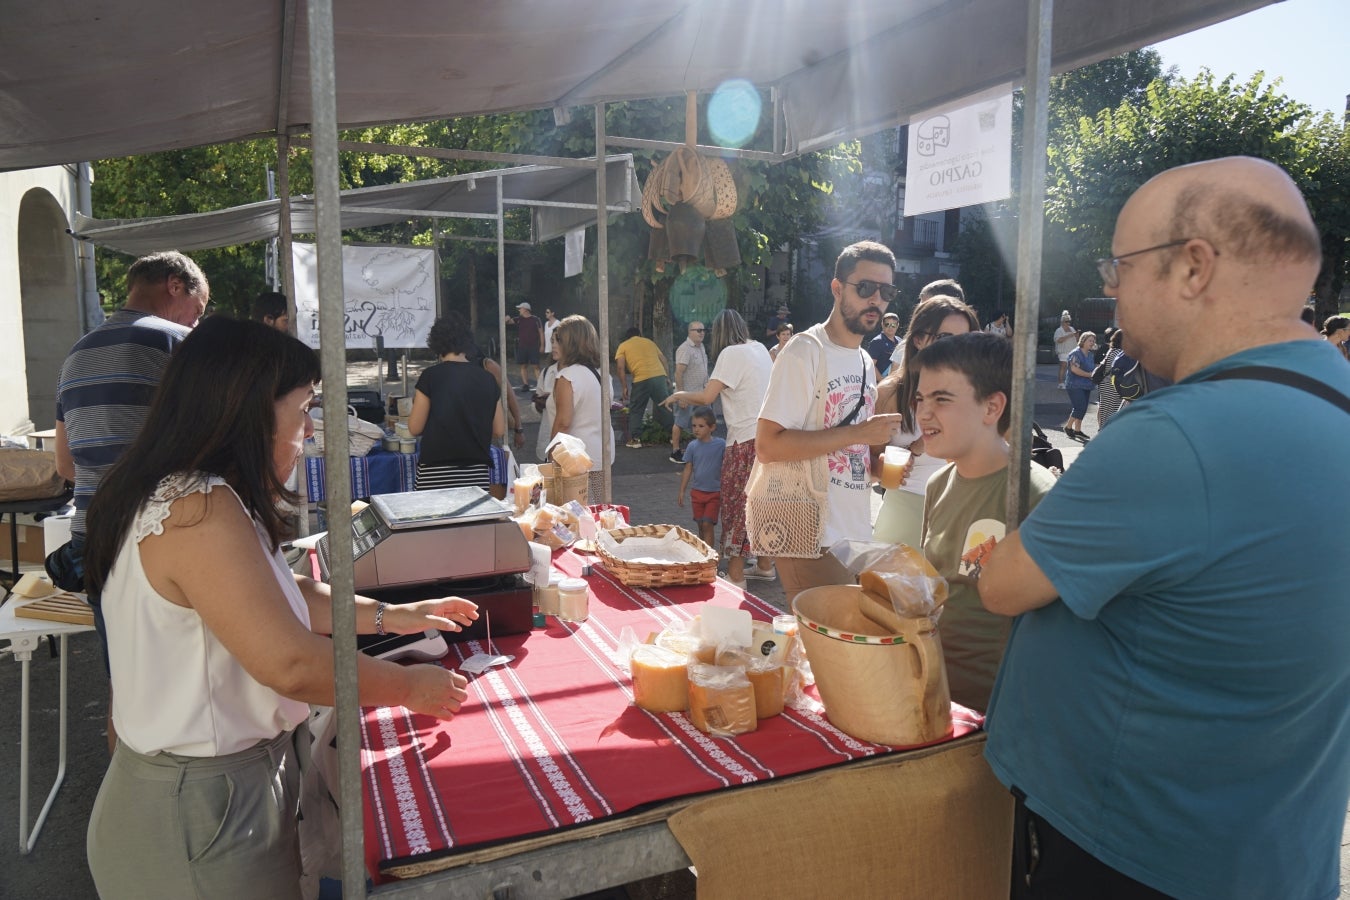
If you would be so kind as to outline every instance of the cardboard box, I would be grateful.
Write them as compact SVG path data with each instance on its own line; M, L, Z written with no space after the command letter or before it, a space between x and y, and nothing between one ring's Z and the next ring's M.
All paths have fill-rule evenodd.
M41 525L24 523L21 518L18 527L19 549L19 560L21 564L42 564L46 556L44 530ZM8 529L3 527L0 531L4 538L0 542L0 553L8 560L10 549Z

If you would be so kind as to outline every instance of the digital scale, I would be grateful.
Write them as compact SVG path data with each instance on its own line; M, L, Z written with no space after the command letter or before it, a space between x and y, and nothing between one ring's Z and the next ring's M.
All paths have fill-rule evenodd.
M359 592L527 572L531 563L529 546L519 527L509 517L513 509L478 487L461 487L442 490L373 495L369 505L353 516L351 525L354 588ZM331 532L318 541L320 569L325 580L330 579Z
M513 509L478 487L461 487L442 490L373 495L369 505L352 516L353 586L359 594L395 604L446 596L460 596L479 604L480 619L463 631L442 633L449 642L484 638L490 616L492 636L529 632L532 627L532 588L519 577L532 565L529 545L518 525L509 518ZM358 636L358 646L375 656L424 639L420 635ZM316 542L322 580L331 581L331 531Z

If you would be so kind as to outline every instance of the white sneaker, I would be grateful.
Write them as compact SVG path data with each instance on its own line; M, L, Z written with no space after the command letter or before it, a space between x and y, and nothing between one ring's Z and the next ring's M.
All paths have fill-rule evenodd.
M757 568L747 568L744 573L746 579L773 581L776 577L776 571L772 567L768 570L761 570Z
M1062 382L1058 384L1058 389L1062 390L1066 390L1066 383Z

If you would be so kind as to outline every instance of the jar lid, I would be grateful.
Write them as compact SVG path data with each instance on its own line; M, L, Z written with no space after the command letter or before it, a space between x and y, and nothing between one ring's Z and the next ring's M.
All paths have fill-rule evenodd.
M559 590L566 592L588 590L588 584L584 579L572 577L562 579L558 586Z

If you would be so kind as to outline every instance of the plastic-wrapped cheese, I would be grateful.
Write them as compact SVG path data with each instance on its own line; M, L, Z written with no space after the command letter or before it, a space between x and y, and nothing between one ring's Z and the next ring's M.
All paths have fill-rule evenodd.
M693 725L703 732L720 736L732 736L755 731L757 727L755 693L744 668L712 666L692 662L689 666L689 717Z
M688 689L687 657L655 645L642 645L634 650L630 662L635 704L642 709L653 712L681 712L687 709L689 696Z
M757 664L747 667L746 674L754 690L756 716L760 719L772 717L782 713L784 705L786 667L770 663L765 665Z

